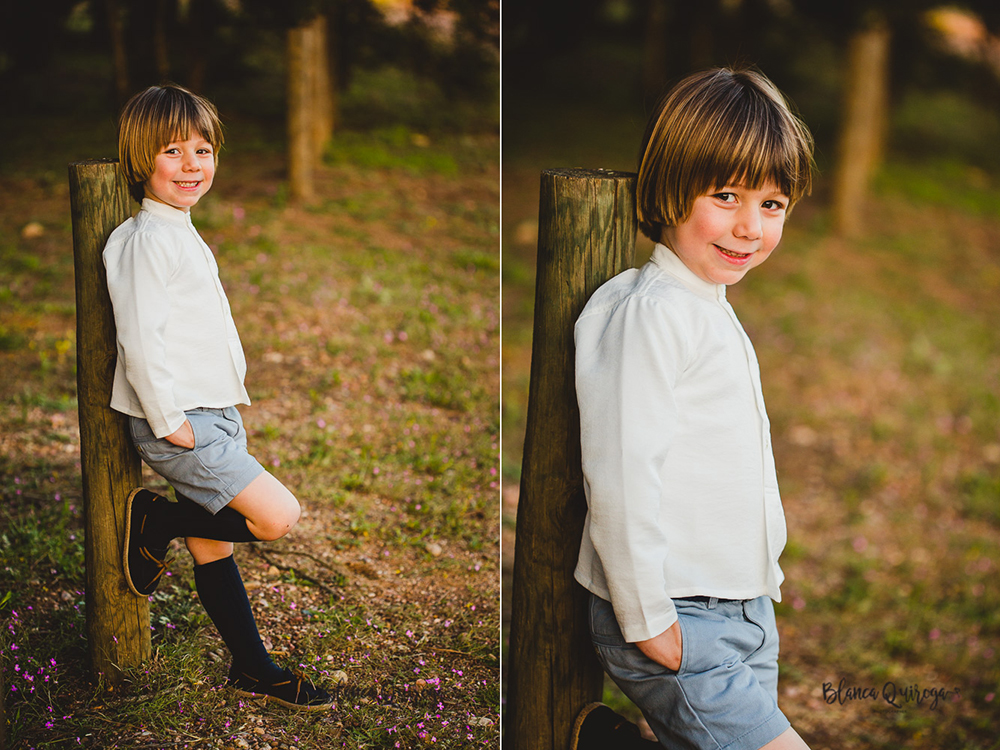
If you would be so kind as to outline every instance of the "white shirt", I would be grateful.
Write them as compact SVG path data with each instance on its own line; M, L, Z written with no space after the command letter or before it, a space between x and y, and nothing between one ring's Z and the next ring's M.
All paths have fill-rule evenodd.
M156 437L167 436L181 427L185 419L184 411L199 407L221 408L251 402L243 383L246 372L246 359L212 252L194 228L189 213L146 198L136 216L123 222L109 237L103 255L117 330L117 361L110 407L128 415L147 418Z
M782 573L778 563L786 535L756 355L725 294L725 287L699 279L664 245L657 245L649 264L623 272L597 290L575 324L576 384L581 416L582 460L588 509L575 578L591 592L611 602L627 642L659 636L678 619L671 597L708 596L743 600L767 595L779 602Z

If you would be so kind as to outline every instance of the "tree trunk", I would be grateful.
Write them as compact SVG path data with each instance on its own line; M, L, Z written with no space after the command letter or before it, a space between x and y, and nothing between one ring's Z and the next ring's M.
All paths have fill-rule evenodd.
M652 105L665 93L664 88L669 77L668 48L668 9L667 0L649 0L648 11L644 33L643 60L643 90L646 100Z
M863 28L857 31L850 39L847 52L843 117L838 145L838 161L835 170L832 201L835 232L843 236L857 236L863 229L863 215L870 178L880 162L883 154L888 118L888 98L890 30L882 17L875 17Z
M314 121L315 63L313 49L316 35L309 24L288 30L287 38L288 74L287 78L288 116L288 174L291 198L297 202L312 200L314 194L313 177L313 167L316 157Z
M159 79L158 83L164 82L170 78L170 64L167 28L169 4L168 0L156 0L153 31L153 49L157 74Z
M334 88L335 80L330 51L332 39L329 22L326 16L320 15L311 24L315 37L313 48L315 73L314 80L315 116L313 124L313 144L317 163L321 162L326 146L332 137L335 121L335 93Z
M129 436L127 417L109 408L117 354L115 327L102 253L110 232L131 214L131 205L126 182L116 161L95 161L70 164L69 171L77 310L77 377L85 524L87 631L92 671L113 685L121 683L123 669L136 667L150 656L151 648L148 600L132 595L125 582L122 563L125 501L130 491L141 484L140 461Z
M128 60L124 37L124 26L121 11L118 0L105 0L114 74L115 93L119 104L124 104L130 93L130 86L128 68Z
M600 170L546 170L541 177L538 254L530 387L520 495L517 518L505 738L517 750L562 750L567 746L574 718L584 704L601 698L603 675L591 644L586 606L590 595L572 579L587 508L583 486L578 408L575 393L573 327L587 299L603 282L632 265L637 224L634 199L634 175Z

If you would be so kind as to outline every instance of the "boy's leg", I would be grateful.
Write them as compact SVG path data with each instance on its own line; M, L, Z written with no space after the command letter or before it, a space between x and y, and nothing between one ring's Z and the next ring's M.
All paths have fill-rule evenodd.
M140 488L132 493L127 501L126 542L123 553L126 578L132 591L143 597L154 591L166 568L164 562L170 541L179 537L231 542L273 541L287 533L298 520L300 511L296 497L274 477L265 471L257 476L226 505L213 514L178 491L176 503L172 503L148 490Z
M761 750L809 750L808 746L797 733L793 728L789 727L784 733L762 747Z
M189 537L186 542L196 561L195 578L199 598L231 653L233 660L229 675L229 685L240 692L262 696L292 708L310 710L320 710L332 707L332 698L327 692L314 686L300 676L275 664L263 645L240 573L232 555L232 544Z
M186 537L184 543L194 559L195 566L205 565L233 555L234 548L233 543L202 538Z
M230 501L227 507L241 514L246 520L246 525L256 538L263 541L272 541L282 537L297 523L301 510L297 499L277 478L265 471L253 480Z
M253 480L226 505L213 514L178 491L176 503L171 503L148 490L137 490L128 501L134 506L138 524L141 513L148 513L149 520L143 533L148 539L152 548L165 549L171 539L192 537L228 542L273 541L285 535L298 522L300 507L294 495L271 474L263 472Z

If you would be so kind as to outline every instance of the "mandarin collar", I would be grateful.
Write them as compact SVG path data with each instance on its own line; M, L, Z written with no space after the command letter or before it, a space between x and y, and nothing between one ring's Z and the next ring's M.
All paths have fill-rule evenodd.
M141 209L146 211L153 215L164 219L173 223L182 224L191 224L190 212L181 210L147 197L141 202Z
M662 270L677 278L688 288L695 293L707 299L725 299L726 293L726 286L705 281L691 271L673 251L662 243L657 243L651 256L651 260Z

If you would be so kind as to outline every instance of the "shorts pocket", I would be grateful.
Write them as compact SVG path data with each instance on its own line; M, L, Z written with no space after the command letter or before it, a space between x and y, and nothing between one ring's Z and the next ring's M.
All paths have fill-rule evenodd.
M688 673L695 674L714 668L728 659L725 644L727 626L726 618L700 604L688 603L682 600L675 600L682 639L682 655L679 673Z
M625 641L618 624L611 604L596 595L592 595L590 603L590 628L592 640L596 645L614 648L633 648Z
M163 461L193 450L175 445L164 438L156 438L147 420L141 418L131 417L130 422L130 433L136 448L140 455L149 462ZM198 434L192 422L195 440L195 449L199 444Z
M745 603L744 608L744 616L747 623L755 629L747 647L748 653L746 659L750 659L756 656L766 648L772 645L768 643L768 635L773 633L775 642L777 633L774 621L773 608L770 604L770 600L763 601L759 599ZM756 629L760 629L759 635Z

